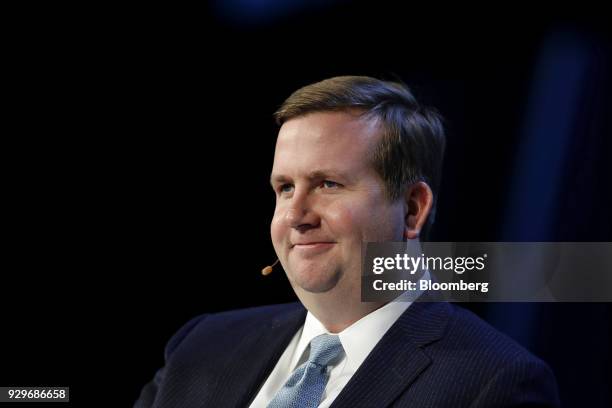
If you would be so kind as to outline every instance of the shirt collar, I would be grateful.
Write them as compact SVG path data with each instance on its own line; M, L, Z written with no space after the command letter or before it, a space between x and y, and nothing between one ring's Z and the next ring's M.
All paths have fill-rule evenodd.
M402 296L365 316L337 334L346 354L347 362L353 371L356 371L384 335L406 309L410 306L411 302L404 299L405 292ZM302 358L312 339L322 334L334 334L327 331L322 323L309 311L307 314L301 336L294 354L291 364L291 372L295 369Z

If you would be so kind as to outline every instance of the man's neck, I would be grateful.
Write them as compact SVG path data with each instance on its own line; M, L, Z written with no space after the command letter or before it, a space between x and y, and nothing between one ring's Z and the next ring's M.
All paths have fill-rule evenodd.
M360 295L352 295L340 296L332 291L324 293L314 293L296 292L301 302L325 327L331 333L339 333L357 321L376 310L385 305L388 302L362 302Z

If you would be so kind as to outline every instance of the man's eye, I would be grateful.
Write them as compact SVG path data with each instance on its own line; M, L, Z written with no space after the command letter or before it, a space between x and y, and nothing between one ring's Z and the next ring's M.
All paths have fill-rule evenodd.
M287 193L292 191L293 187L291 184L284 184L279 187L279 192L282 193Z
M333 181L327 180L326 180L322 182L322 186L329 189L332 188L336 188L340 187L340 184Z

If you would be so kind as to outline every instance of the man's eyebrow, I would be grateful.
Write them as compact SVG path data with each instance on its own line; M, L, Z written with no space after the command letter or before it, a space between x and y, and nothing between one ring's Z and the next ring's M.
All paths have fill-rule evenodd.
M283 183L289 180L286 176L282 175L272 174L270 178L270 184L274 186L275 184L279 183Z
M319 169L321 170L316 170L308 174L307 178L313 180L318 180L328 178L336 178L349 179L348 175L336 170L328 169Z
M306 178L310 180L319 180L329 178L340 178L344 180L350 180L350 177L346 174L343 173L336 170L326 169L318 169L320 170L315 170L309 173ZM272 174L270 180L270 184L273 185L277 183L283 183L291 180L290 178L281 174Z

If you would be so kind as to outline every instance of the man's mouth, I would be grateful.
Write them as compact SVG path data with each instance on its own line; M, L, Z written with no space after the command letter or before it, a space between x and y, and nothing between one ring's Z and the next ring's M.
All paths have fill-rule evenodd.
M296 243L292 245L291 249L300 253L304 255L312 255L327 251L331 248L336 244L335 242L325 241L314 241L308 242Z
M309 242L305 242L293 243L291 248L295 247L301 248L307 248L326 245L330 245L335 244L335 242L329 241L311 241Z

